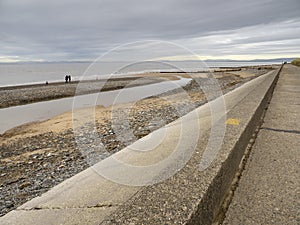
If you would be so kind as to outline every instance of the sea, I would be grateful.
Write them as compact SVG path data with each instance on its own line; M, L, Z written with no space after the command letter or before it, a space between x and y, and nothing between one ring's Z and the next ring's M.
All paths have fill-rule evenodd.
M274 61L213 61L209 62L197 61L176 61L154 62L136 62L132 63L128 62L98 62L94 63L88 62L70 62L48 63L0 63L0 87L9 86L15 86L19 85L58 82L64 82L65 76L67 75L71 75L73 80L81 80L102 79L106 79L112 76L131 76L132 74L136 74L148 72L156 72L167 71L171 72L182 71L186 72L205 71L212 68L225 67L250 66L253 65L262 65L279 64L282 62Z

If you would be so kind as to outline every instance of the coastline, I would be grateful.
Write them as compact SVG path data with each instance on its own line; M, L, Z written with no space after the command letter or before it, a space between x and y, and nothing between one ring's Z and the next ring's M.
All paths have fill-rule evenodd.
M201 71L197 72L191 72L187 73L181 72L151 72L147 73L121 77L116 77L108 79L84 80L80 81L76 80L70 83L60 82L49 82L46 86L46 83L40 83L0 87L0 109L9 107L16 106L38 102L70 97L77 95L81 95L116 90L128 87L133 87L156 83L168 80L176 80L181 77L188 78L190 74L195 75L208 73L208 71ZM259 68L269 70L277 65L265 65L263 66L254 66L232 67L222 67L213 69L211 73L236 72L241 72L243 75L243 71L256 70ZM77 88L80 83L80 89Z
M78 148L74 134L72 119L72 112L67 112L46 121L40 122L35 122L11 129L0 136L0 160L1 164L0 185L0 189L2 194L0 200L0 216L1 216L14 209L26 201L45 192L55 185L72 176L90 166L87 162L82 150ZM94 153L96 161L120 150L129 144L166 124L171 122L181 116L206 102L205 94L199 89L197 82L191 82L183 88L184 92L189 95L189 99L183 98L181 94L182 90L177 89L155 96L144 99L137 102L133 105L129 104L120 104L108 107L96 106L96 128L104 147L104 151L99 155L99 152L88 152L93 156ZM221 90L225 93L250 80L268 72L271 68L265 69L260 66L233 71L221 71L213 73L220 83ZM127 117L128 123L133 135L122 142L117 136L120 135L114 130L112 118L118 119L118 115L129 109L129 113ZM92 137L88 132L91 125L88 121L85 121L80 128L81 135L86 138L88 147L93 149L93 143L88 142ZM146 80L153 81L162 80L150 74ZM202 82L203 74L199 73L194 79ZM31 87L27 90L32 92L30 96L35 97L33 91L36 87ZM84 115L87 109L80 109L78 113ZM119 88L117 84L112 82L112 88ZM15 88L19 92L23 92L22 87L21 89ZM178 112L177 108L184 109L182 112ZM124 121L116 121L121 124ZM63 86L70 84L61 84ZM60 85L53 85L56 87Z
M0 108L5 108L13 106L17 106L26 104L57 99L68 97L72 97L76 95L80 95L96 93L100 91L109 91L114 90L121 89L125 87L131 87L144 85L151 84L163 81L162 79L158 79L154 78L143 79L143 81L138 81L142 77L127 77L125 78L115 78L107 80L89 80L80 82L78 81L74 81L70 83L58 82L46 84L36 84L16 86L6 87L0 87ZM77 89L79 82L81 87L84 86L86 87L84 88Z

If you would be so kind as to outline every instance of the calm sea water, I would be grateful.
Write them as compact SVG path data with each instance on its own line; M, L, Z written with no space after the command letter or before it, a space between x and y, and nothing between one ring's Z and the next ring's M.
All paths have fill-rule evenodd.
M117 74L120 76L129 75L135 73L141 73L149 71L175 71L182 70L187 72L194 71L199 71L209 69L201 62L191 61L193 62L182 61L180 62L145 62L139 63L117 62L104 62L92 64L90 63L36 63L30 64L26 63L22 64L0 64L0 86L22 85L23 84L41 83L59 81L63 81L66 74L72 75L72 80L87 79L99 79L104 78L112 74ZM210 67L223 67L255 65L278 64L279 62L209 62L206 64Z

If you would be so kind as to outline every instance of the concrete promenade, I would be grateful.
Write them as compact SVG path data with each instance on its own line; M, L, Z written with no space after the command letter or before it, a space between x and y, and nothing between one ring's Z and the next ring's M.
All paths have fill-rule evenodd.
M17 224L28 225L34 224L48 225L65 224L63 225L121 224L212 224L219 213L220 206L229 190L245 151L251 138L261 123L261 119L267 105L271 98L280 70L278 69L257 78L226 94L224 98L216 99L209 104L204 105L175 121L141 139L117 153L58 185L40 197L35 198L0 218L0 224L11 225ZM275 194L288 202L290 208L283 208L295 216L298 186L297 177L297 169L299 142L299 108L299 69L289 65L285 65L268 112L265 122L255 145L258 146L262 131L266 133L261 142L270 145L276 143L274 152L270 153L265 150L267 155L265 159L259 156L256 174L266 172L266 177L261 176L267 183L262 182L259 186L263 192L265 186L271 194L279 188L285 193ZM240 199L238 188L224 223L231 224L245 224L243 220L249 210L245 206L239 205L235 198ZM215 135L212 144L217 140L221 140L221 146L218 152L206 152L212 131ZM145 178L162 178L160 182L149 185L138 185L137 181L142 183ZM135 166L133 170L126 171L122 166L115 164L116 159ZM205 169L201 169L201 162L209 161L212 155L213 162ZM114 182L104 178L100 174L118 178L120 182ZM256 199L255 195L260 192L253 189L246 198ZM278 158L280 151L279 145L287 146L283 156ZM280 212L285 212L279 203L274 209ZM225 111L219 110L220 104L224 99ZM269 218L261 213L262 209L257 208L256 212L264 218ZM256 222L256 224L273 224L271 220L266 222ZM280 119L287 121L281 126L277 125ZM171 171L176 171L168 178L164 177ZM164 136L159 145L152 146ZM226 124L225 134L220 129ZM257 187L253 180L250 187ZM292 217L284 221L295 221ZM211 109L216 109L217 113L213 114ZM184 161L190 152L189 160ZM291 142L285 144L284 138ZM182 162L183 168L177 169ZM283 102L274 103L274 99ZM159 162L165 162L158 168ZM268 189L269 182L273 189ZM277 97L277 93L285 95ZM143 170L144 166L151 169ZM240 184L243 186L243 176ZM247 210L240 210L244 206ZM240 211L234 208L235 204ZM282 134L284 139L279 139ZM173 160L166 161L169 157ZM235 216L240 213L239 217Z
M300 67L296 67L291 65L285 65L281 72L263 123L249 157L245 170L242 175L223 224L237 225L241 224L245 225L250 224L300 224L300 129Z

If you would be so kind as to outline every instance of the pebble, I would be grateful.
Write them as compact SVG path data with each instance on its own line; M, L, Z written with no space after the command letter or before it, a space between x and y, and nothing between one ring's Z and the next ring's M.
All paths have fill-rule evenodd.
M19 189L21 189L21 190L31 185L31 183L27 182L22 183L20 186L19 184Z

